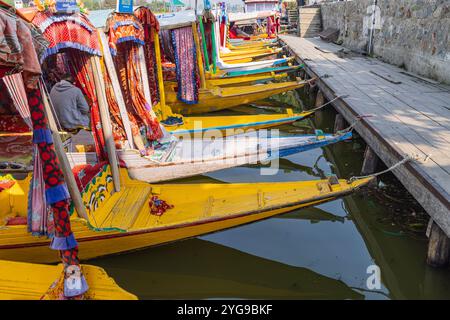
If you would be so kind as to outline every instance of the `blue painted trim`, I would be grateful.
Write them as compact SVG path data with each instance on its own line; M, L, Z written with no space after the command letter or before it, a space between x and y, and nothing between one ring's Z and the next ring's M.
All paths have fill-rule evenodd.
M210 130L224 130L229 129L246 127L277 123L282 122L293 121L297 121L302 119L306 117L307 116L296 116L294 117L290 117L281 119L273 120L258 122L242 124L226 126L221 126L215 127L196 130L180 130L172 131L172 133L176 134L193 133L202 132Z
M70 197L66 184L62 184L46 189L45 192L46 200L48 204L53 204L62 200L69 199Z
M276 67L272 67L254 70L244 71L232 71L228 72L221 76L221 78L228 78L241 76L246 75L251 75L270 72L281 72L285 71L288 72L292 72L304 67L303 63L302 65L290 66Z
M312 143L298 146L296 147L280 150L278 151L277 156L273 156L271 151L268 152L268 160L284 157L294 154L302 152L329 145L349 139L352 137L352 132L348 132L342 135L337 136L333 139L323 140L317 140L317 142ZM328 134L323 136L329 136Z
M60 237L54 236L51 241L50 248L54 250L69 250L74 248L78 246L78 244L75 238L73 233L72 232L69 236L65 237Z
M50 130L41 128L42 129L37 129L33 130L33 143L38 144L38 143L42 143L53 144L52 134Z
M43 63L46 58L51 55L59 53L60 50L70 48L75 49L86 52L93 55L102 56L101 52L98 50L82 45L78 43L70 42L61 42L50 48L47 48L44 52L40 58L40 62Z

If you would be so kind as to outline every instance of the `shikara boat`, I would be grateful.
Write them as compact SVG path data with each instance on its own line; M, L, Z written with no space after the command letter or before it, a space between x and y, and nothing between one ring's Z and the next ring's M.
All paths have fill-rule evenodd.
M369 178L352 181L340 180L332 177L328 180L296 182L217 184L162 184L154 185L130 179L125 169L120 170L121 191L111 194L114 189L109 165L105 165L83 189L82 197L87 213L87 218L77 217L76 210L71 219L71 224L79 246L79 258L87 259L149 247L213 232L264 219L293 210L329 201L354 191L368 183ZM48 263L58 261L58 254L49 248L50 240L44 237L35 237L27 232L27 225L5 225L0 231L0 259L41 263ZM15 181L21 192L11 192L0 200L0 207L19 217L27 217L26 207L14 205L23 202L27 195L31 177Z
M246 71L279 66L290 61L294 57L268 60L257 61L237 63L229 63L222 58L221 53L220 27L220 21L216 18L217 14L210 10L208 12L207 10L208 22L206 23L211 24L211 41L214 42L213 49L213 56L211 60L215 63L220 70L225 71ZM224 45L223 48L227 48Z
M234 106L266 98L272 95L299 88L305 84L304 80L299 82L292 81L242 86L237 86L232 87L231 84L238 84L244 83L251 79L247 77L241 81L236 78L232 80L217 80L216 83L224 82L231 85L226 88L217 88L214 84L210 83L204 74L202 56L199 42L196 35L197 31L196 24L197 18L193 11L188 11L181 14L175 14L168 16L159 16L161 28L168 30L177 30L193 26L194 42L194 47L197 56L200 75L201 86L198 90L198 99L194 102L188 101L184 101L180 97L180 89L178 84L173 82L166 82L164 86L167 104L170 105L174 112L186 115L210 112L230 108ZM254 62L251 66L241 63L231 64L234 66L226 71L244 70L241 65L246 65L249 69L254 68L258 69L288 62L289 59L284 58L268 62L264 61ZM275 76L271 74L263 80L273 80ZM214 45L218 54L218 45ZM262 80L264 79L260 76L254 77ZM175 63L182 64L182 60ZM217 41L216 36L212 41ZM223 70L219 64L218 67Z
M276 49L272 49L271 51L267 52L259 52L245 53L241 53L241 54L233 52L227 53L221 53L221 58L224 62L232 64L237 63L248 62L262 60L263 58L267 58L269 56L275 56L283 50L282 48L278 48Z
M199 94L198 103L194 104L185 103L179 100L177 96L177 84L169 82L165 84L166 101L171 107L174 112L187 115L217 111L234 107L242 104L246 104L264 99L276 94L278 94L303 87L308 82L303 80L297 81L290 81L275 83L248 85L220 87L216 87L212 89L200 89Z
M220 130L224 137L238 134L242 132L242 130L255 130L269 128L276 126L287 124L303 119L314 114L314 111L306 111L299 113L293 113L291 109L287 109L285 113L276 114L240 115L235 116L231 115L221 117L219 116L195 116L183 117L183 124L179 125L166 126L166 129L175 136L180 137L189 134L192 136L199 133L206 133L213 130Z
M149 56L155 55L157 73L154 77L158 85L159 91L159 100L154 106L155 113L165 126L167 130L177 135L189 133L193 134L200 131L215 130L222 130L222 134L235 134L230 130L225 129L261 129L294 122L310 115L309 112L294 113L289 108L285 113L267 114L263 115L217 116L192 116L186 117L173 113L176 112L166 98L165 88L164 84L168 82L163 79L163 75L161 63L160 41L158 35L159 26L153 25L157 20L151 17L155 17L149 8L144 7L138 7L135 11L136 15L142 24L147 30L145 42L149 44L153 41L154 45L144 47ZM295 71L298 67L294 66L285 67L275 70L265 70L264 73L257 73L238 76L234 75L230 77L226 77L226 75L217 73L217 78L215 75L211 77L205 72L201 49L201 45L196 36L197 28L195 15L183 15L184 19L176 19L176 26L191 26L193 29L194 40L198 60L200 76L202 97L206 97L205 92L218 86L223 86L236 84L251 83L258 81L266 81L285 78L285 73ZM177 122L168 124L165 120L171 117L177 117L182 119L182 123ZM165 22L166 27L174 25L173 19ZM171 101L179 101L173 95ZM148 71L148 75L152 74L151 67ZM150 61L145 61L149 65Z
M209 136L190 139L174 139L166 143L149 156L142 156L138 150L130 149L117 150L117 154L122 164L127 170L130 177L137 180L153 183L188 177L243 165L264 162L297 153L302 152L340 142L351 138L352 132L345 132L333 135L329 134L324 135L320 132L316 135L308 135L277 137L262 136L259 132L252 132L223 138L220 132L212 133L211 131ZM94 164L98 161L94 152L76 152L67 154L72 167L88 164Z
M63 267L61 264L56 266L0 260L0 300L49 300L57 298L48 292L53 283L63 272ZM89 289L84 295L86 300L137 300L136 296L124 290L118 286L112 278L111 279L102 268L90 265L81 265L83 272L89 285Z
M342 134L332 135L307 135L262 139L256 134L245 134L223 139L219 137L213 140L205 139L198 139L179 140L168 146L167 151L157 152L151 156L141 157L137 150L118 150L118 156L123 163L132 179L153 183L192 176L205 173L248 164L262 162L281 157L343 141L351 137L351 131Z
M183 117L182 115L174 113L170 105L166 103L164 88L164 81L162 72L160 46L158 36L152 38L152 34L158 34L159 26L152 24L158 23L156 19L147 19L145 18L154 16L150 9L143 7L139 7L135 10L142 13L137 16L142 18L141 23L150 31L146 34L145 43L148 44L154 43L155 45L144 46L144 50L149 53L144 57L154 56L156 64L156 72L151 68L147 68L146 73L149 78L149 83L156 83L159 90L159 97L155 98L155 91L149 90L148 94L151 98L153 102L153 108L158 118L167 130L177 135L217 129L220 130L225 134L234 134L232 130L224 130L227 129L253 129L266 128L297 121L311 114L310 112L294 113L289 109L284 113L280 113L260 115L224 116L209 116ZM103 32L107 14L103 16L95 16L96 24L102 43L104 62L112 81L119 108L124 108L119 96L121 91L112 59L108 49L108 45ZM281 77L275 74L284 71L292 71L295 67L286 69L280 70L268 70L264 75L250 76L244 81L251 82L261 80L269 80ZM207 81L205 87L215 86L221 84L232 83L242 83L243 79L239 79L235 76L232 80L215 80ZM181 121L167 122L169 118L177 118ZM149 65L150 61L147 60L143 63ZM148 23L149 20L154 23Z
M53 237L49 248L63 265L58 266L44 266L0 261L0 299L7 299L128 299L136 297L121 290L100 268L79 265L77 242L71 229L70 214L71 199L69 192L74 191L76 186L72 172L67 164L62 171L57 154L64 155L63 147L57 126L53 126L54 137L48 126L48 116L52 111L45 107L42 97L44 91L40 81L42 73L35 46L42 52L47 48L41 34L25 22L24 16L0 0L0 21L2 25L14 24L14 28L9 28L7 37L14 40L4 44L4 49L15 54L4 56L0 63L0 135L1 139L0 186L0 233L10 227L21 225L26 233L33 234L35 239ZM29 188L25 193L17 180L28 180ZM80 195L72 192L77 198L76 206L83 213L84 207L77 205L82 202ZM64 162L67 158L61 157L60 161ZM67 184L65 178L72 182Z

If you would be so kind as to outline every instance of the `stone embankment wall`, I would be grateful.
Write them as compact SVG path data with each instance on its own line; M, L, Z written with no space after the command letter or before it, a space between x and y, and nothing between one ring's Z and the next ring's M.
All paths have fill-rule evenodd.
M389 63L403 67L407 70L438 81L450 84L450 0L377 0L374 7L375 0L354 0L344 2L322 3L321 10L323 28L336 28L340 30L339 42L349 49L362 52L367 52L371 28L373 32L372 54Z

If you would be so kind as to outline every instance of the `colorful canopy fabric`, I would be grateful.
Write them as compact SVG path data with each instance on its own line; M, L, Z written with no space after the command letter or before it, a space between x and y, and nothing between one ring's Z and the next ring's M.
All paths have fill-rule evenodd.
M35 143L32 150L33 156L33 175L30 187L28 213L28 229L33 235L44 236L48 236L48 230L53 228L52 227L48 228L47 222L52 220L52 218L48 219L49 215L49 211L46 202L42 169L42 162L38 152L37 146ZM5 76L3 80L15 107L31 131L33 130L33 126L24 85L21 73L16 73L16 74Z
M131 14L122 14L112 13L108 18L106 23L106 27L108 35L108 44L112 55L115 56L117 53L117 45L121 43L130 41L136 43L140 45L144 45L144 29L137 18Z
M39 62L37 58L33 39L30 28L20 19L16 19L9 14L0 9L0 39L2 39L0 46L0 76L3 76L8 73L23 71L25 85L30 88L36 87L41 71Z
M159 100L159 90L157 74L157 64L156 60L154 43L155 37L158 37L159 27L160 29L159 23L156 17L149 8L145 7L138 7L134 12L135 16L137 17L144 29L144 39L145 43L144 48L144 52L146 60L147 73L148 77L148 82L150 86L150 91L152 99L152 104L155 105Z
M152 110L151 101L146 101L141 73L139 50L141 45L144 45L144 29L137 18L133 15L112 13L107 21L106 27L108 38L108 43L113 59L130 121L133 137L135 144L140 150L142 154L147 154L146 147L151 147L152 142L157 140L162 137L162 132L158 120ZM142 137L144 137L147 143L144 143Z
M71 230L69 208L70 198L53 144L52 135L47 123L42 95L43 86L38 85L37 81L31 81L27 74L28 70L23 66L36 64L37 58L31 50L33 46L28 35L23 36L23 32L31 32L25 29L26 25L16 25L16 30L8 29L6 33L19 41L30 41L20 47L28 52L21 52L21 57L16 60L16 65L21 66L24 71L23 75L13 68L10 72L17 74L7 76L5 83L12 100L27 123L33 131L33 142L35 146L35 163L38 170L33 173L39 175L41 180L37 180L39 191L32 186L31 190L38 191L45 203L41 203L43 208L50 207L54 220L55 232L51 244L51 248L59 251L65 267L65 272L72 272L76 271L81 283L80 287L73 288L64 283L63 288L64 298L80 297L88 290L88 286L79 266L78 253L78 245ZM40 74L39 64L33 66L33 72L37 78ZM4 21L0 16L0 30L5 34ZM38 221L32 228L41 228L45 221ZM0 64L3 70L5 65L3 60ZM39 199L30 199L29 203L34 205L33 200ZM20 20L17 16L14 20ZM48 216L42 216L43 220ZM0 5L5 6L1 1ZM2 79L5 74L1 74Z
M50 55L58 53L63 49L71 48L80 50L95 55L101 56L97 32L94 26L92 25L84 14L78 13L70 15L63 14L59 15L54 15L48 12L38 12L33 19L32 23L38 27L49 42L49 46L40 57L40 61L42 62Z
M193 38L192 26L172 30L172 38L175 56L176 71L178 86L177 98L181 101L188 104L194 104L198 103L199 87L199 77L195 44Z

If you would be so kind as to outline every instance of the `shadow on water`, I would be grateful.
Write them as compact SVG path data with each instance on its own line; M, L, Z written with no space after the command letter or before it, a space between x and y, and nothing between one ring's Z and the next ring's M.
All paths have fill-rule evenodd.
M107 270L121 286L145 299L156 298L270 298L301 299L305 298L366 299L432 299L450 299L450 269L436 270L425 265L426 241L424 234L427 218L423 210L391 174L381 176L378 188L365 190L318 206L290 212L274 218L197 238L136 252L91 261ZM278 172L274 175L266 176L260 174L261 165L251 165L214 172L206 175L177 181L173 183L203 183L263 182L316 180L335 173L341 179L360 174L365 144L356 134L352 141L310 151L280 159ZM298 92L273 97L254 106L242 106L233 111L223 111L222 114L251 113L263 113L294 106L298 112L302 107ZM316 127L326 132L332 132L335 111L329 106L312 118L279 128L282 132L295 133L312 133ZM379 265L381 272L381 287L374 290L367 288L368 266Z
M106 266L108 273L118 281L121 286L137 294L142 299L152 299L163 298L176 299L187 298L196 299L219 298L237 298L260 299L270 297L276 299L361 299L363 296L340 281L319 274L305 268L292 266L262 258L214 243L198 239L193 239L127 255L127 260L116 256L92 261L97 265ZM131 273L133 277L122 278L123 273Z

